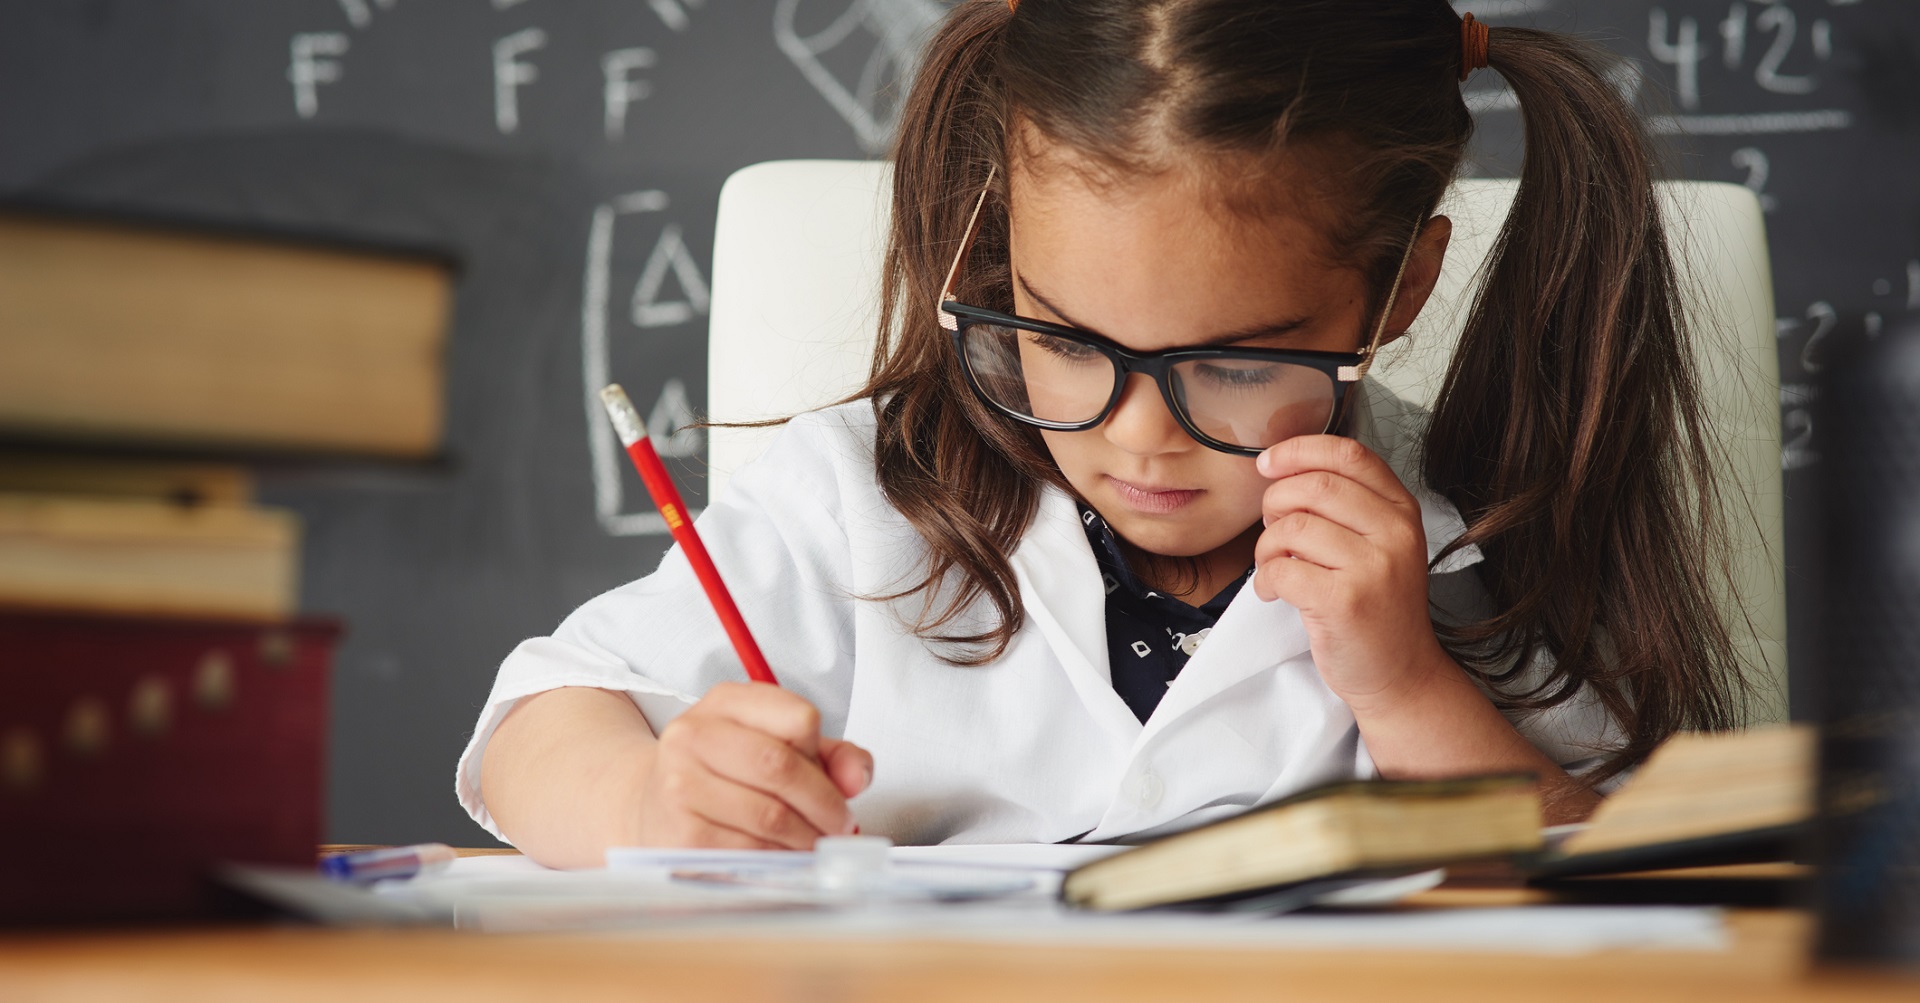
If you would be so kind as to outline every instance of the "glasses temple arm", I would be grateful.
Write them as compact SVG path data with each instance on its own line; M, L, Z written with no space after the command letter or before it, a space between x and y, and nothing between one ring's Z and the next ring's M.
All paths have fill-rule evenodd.
M1423 217L1417 224L1413 235L1407 243L1400 260L1385 303L1370 340L1362 353L1362 359L1356 366L1340 368L1337 378L1343 382L1356 382L1365 376L1373 363L1387 324L1391 316L1402 282L1420 233L1425 221Z
M940 309L940 305L955 299L954 290L960 270L968 255L977 236L977 226L983 206L997 172L997 166L990 168L986 183L983 187L970 214L966 227L936 304L936 315L941 327L954 331L958 326L957 320Z

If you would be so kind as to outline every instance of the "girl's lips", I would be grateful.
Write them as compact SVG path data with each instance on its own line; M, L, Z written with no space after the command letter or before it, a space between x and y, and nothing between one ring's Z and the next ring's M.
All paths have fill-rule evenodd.
M1204 492L1198 489L1156 489L1138 485L1107 475L1108 480L1121 500L1138 511L1151 514L1167 514L1186 506Z

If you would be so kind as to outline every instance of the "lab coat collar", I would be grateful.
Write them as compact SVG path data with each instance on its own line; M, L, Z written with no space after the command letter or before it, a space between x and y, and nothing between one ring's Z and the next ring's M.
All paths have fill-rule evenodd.
M1105 625L1105 593L1096 562L1072 499L1055 487L1046 488L1035 519L1013 560L1029 618L1045 637L1085 705L1110 733L1135 747L1216 694L1257 673L1267 671L1309 649L1298 611L1284 602L1263 603L1250 586L1241 588L1207 638L1180 673L1143 727L1112 686Z
M1060 487L1044 486L1034 519L1011 558L1028 620L1042 634L1090 714L1117 740L1130 745L1140 733L1141 724L1112 686L1105 631L1105 593L1095 557L1081 525L1074 501Z

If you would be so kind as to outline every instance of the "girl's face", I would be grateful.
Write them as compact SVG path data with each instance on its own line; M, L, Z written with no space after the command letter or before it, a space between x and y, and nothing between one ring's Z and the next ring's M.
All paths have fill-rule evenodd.
M1096 185L1055 147L1035 170L1016 163L1010 176L1010 252L1016 313L1094 331L1131 350L1150 352L1202 345L1356 351L1365 345L1365 288L1360 272L1336 265L1313 215L1328 206L1284 197L1257 218L1219 208L1205 183L1183 171ZM1261 497L1269 481L1255 471L1254 460L1202 446L1181 429L1150 377L1130 373L1119 402L1105 422L1090 431L1040 433L1066 479L1126 541L1153 554L1186 557L1206 556L1241 541L1261 517ZM1447 239L1445 218L1435 218L1424 230L1386 330L1402 332L1432 288ZM1273 178L1279 192L1307 190L1282 172Z

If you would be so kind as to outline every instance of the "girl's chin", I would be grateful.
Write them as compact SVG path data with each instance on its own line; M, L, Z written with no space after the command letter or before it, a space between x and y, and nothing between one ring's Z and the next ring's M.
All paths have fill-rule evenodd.
M1234 534L1224 539L1220 538L1221 520L1202 518L1182 519L1129 517L1123 512L1120 518L1107 518L1108 525L1119 536L1136 548L1161 557L1184 558L1203 556L1231 543L1239 534Z

